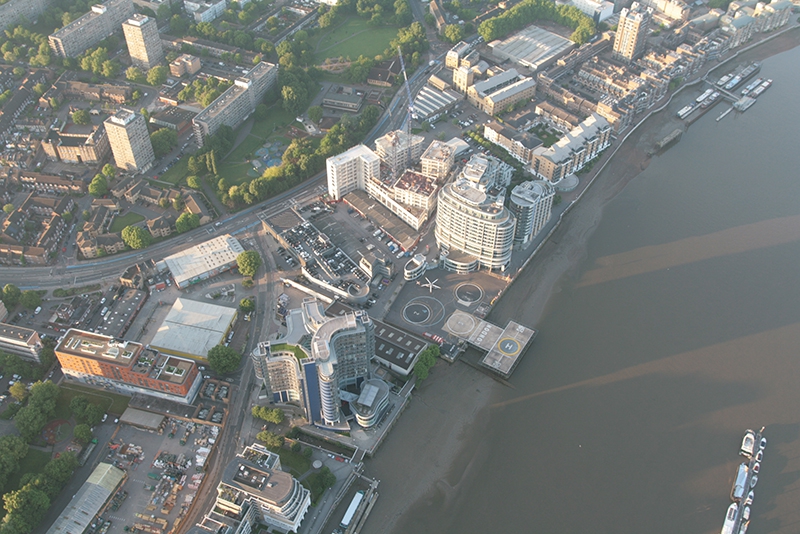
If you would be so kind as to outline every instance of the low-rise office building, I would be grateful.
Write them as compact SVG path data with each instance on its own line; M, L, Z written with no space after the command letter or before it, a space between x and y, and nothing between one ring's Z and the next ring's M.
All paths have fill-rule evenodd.
M56 347L55 352L66 378L90 385L129 395L138 393L186 404L192 403L202 382L202 378L194 362L187 359L161 354L138 343L75 329L69 329Z
M338 86L331 86L323 98L322 105L328 108L356 113L360 110L363 103L363 96L358 94L356 90L350 87Z
M198 57L188 54L182 54L169 64L170 74L176 77L183 77L185 74L190 76L196 74L201 68L201 61Z
M71 163L100 164L110 156L111 152L109 141L104 125L101 124L88 133L77 132L73 133L66 128L60 130L50 130L42 143L42 149L50 160Z
M493 115L522 100L533 98L537 81L533 78L522 76L514 69L510 69L470 86L467 91L467 97L469 102L488 114Z
M34 330L4 323L0 323L0 351L19 356L24 359L40 363L40 355L43 345L39 334Z

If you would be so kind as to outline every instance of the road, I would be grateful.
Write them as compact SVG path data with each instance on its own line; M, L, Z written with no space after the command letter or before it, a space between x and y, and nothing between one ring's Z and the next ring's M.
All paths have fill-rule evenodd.
M149 260L158 260L220 234L245 231L260 224L259 214L274 215L286 209L289 205L310 201L326 189L324 182L327 174L323 171L287 192L220 220L220 226L207 225L139 251L133 251L90 261L77 262L73 259L43 267L0 267L0 277L17 285L23 289L32 288L40 289L65 288L93 283L109 277L117 277L131 264ZM216 450L205 480L205 491L200 493L183 524L189 526L199 522L212 505L217 494L211 490L217 484L223 469L245 441L252 439L249 429L252 425L250 421L250 400L256 387L251 358L244 356L242 367L231 382L240 384L233 391L228 419L218 441ZM271 255L264 252L268 244L262 234L255 238L270 267L259 281L258 310L266 320L251 322L250 340L245 349L246 356L259 340L265 340L275 328L271 304L275 301L275 287L278 277ZM385 133L402 127L407 116L407 102L406 91L400 90L363 143L368 144ZM409 81L413 95L425 84L430 67L420 68ZM63 501L77 488L82 477L75 477L62 496ZM61 510L67 502L56 502L52 510Z

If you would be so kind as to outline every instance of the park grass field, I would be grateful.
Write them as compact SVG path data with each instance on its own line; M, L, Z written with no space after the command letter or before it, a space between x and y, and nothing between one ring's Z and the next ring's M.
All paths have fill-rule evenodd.
M113 222L109 230L112 233L119 232L123 230L127 226L135 224L145 219L143 216L133 212L130 212L122 216L115 217Z
M354 15L332 29L325 29L311 44L314 48L315 56L320 60L329 57L350 57L353 61L362 55L370 58L383 53L389 46L390 41L397 36L398 29L394 27L371 27L367 25L367 21Z
M168 170L159 176L158 175L158 180L171 183L174 185L178 185L188 174L188 163L189 155L185 155Z
M72 416L68 406L73 398L78 395L83 395L87 397L91 403L97 403L103 406L106 411L120 416L127 408L130 398L125 396L104 391L99 391L92 388L82 386L75 384L61 385L56 410L56 418L69 420Z

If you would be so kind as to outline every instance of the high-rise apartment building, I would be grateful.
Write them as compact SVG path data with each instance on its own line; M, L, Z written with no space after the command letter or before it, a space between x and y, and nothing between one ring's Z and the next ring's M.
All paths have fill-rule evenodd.
M277 81L278 69L276 65L264 62L260 62L248 72L234 81L234 85L229 88L193 119L193 128L198 145L202 146L207 137L214 135L221 126L225 125L236 128L255 111L256 106L261 103L266 93Z
M613 56L619 60L633 61L642 55L645 49L645 44L651 16L651 9L641 6L638 2L634 2L630 9L624 7L621 11L613 45Z
M374 152L364 145L358 145L336 156L329 157L326 162L327 168L328 191L333 200L340 200L348 193L357 189L366 190L366 184L369 180L380 176L380 159Z
M550 219L555 190L551 183L543 180L535 180L522 183L513 188L509 203L509 208L517 220L514 241L524 245L536 236Z
M133 65L144 70L148 70L159 64L164 58L164 53L157 25L156 20L141 14L135 14L122 25L123 30L130 56Z
M272 396L273 402L293 404L303 409L309 421L322 427L346 428L347 424L341 409L341 395L347 395L351 400L357 397L365 381L370 378L369 362L375 354L375 325L366 312L356 311L332 318L326 316L319 302L312 297L303 301L301 309L292 311L286 321L295 324L295 317L302 316L298 328L312 335L307 347L279 340L275 343L260 343L251 355L256 371L256 375L261 377Z
M76 58L94 45L118 31L123 22L134 14L134 5L132 0L107 0L106 2L92 6L91 11L55 32L49 36L49 43L51 48L57 56L64 58Z
M144 172L151 168L155 160L155 156L148 130L147 125L143 116L129 109L121 108L116 114L106 119L105 124L107 134L116 165L119 168L135 172Z
M411 167L418 162L423 151L424 137L413 134L408 135L404 130L397 130L389 132L375 141L375 152L385 166L396 174L400 174L406 169Z
M504 205L506 187L510 178L509 166L493 158L474 155L455 182L444 185L439 194L435 233L442 260L442 267L462 274L483 268L493 270L504 270L511 259L516 222L514 216Z
M194 361L164 354L135 342L75 329L69 329L54 350L65 377L82 383L128 395L138 393L186 404L192 403L202 383L202 377Z

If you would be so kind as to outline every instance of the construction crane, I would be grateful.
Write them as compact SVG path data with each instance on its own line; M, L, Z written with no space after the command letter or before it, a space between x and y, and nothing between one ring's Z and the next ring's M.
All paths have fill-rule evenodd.
M407 75L403 57L401 48L402 47L398 46L399 58L400 58L401 66L404 77L404 84L406 89L408 101L408 114L406 124L406 131L407 135L410 135L410 123L412 118L416 119L417 118L415 110L413 104L413 99L411 93Z

